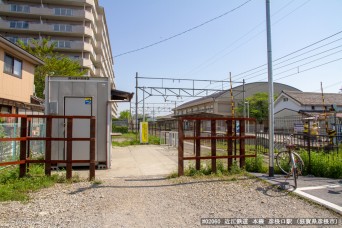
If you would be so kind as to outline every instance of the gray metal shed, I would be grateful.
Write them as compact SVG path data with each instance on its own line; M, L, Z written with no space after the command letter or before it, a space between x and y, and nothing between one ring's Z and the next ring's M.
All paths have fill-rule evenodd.
M121 91L111 90L109 78L103 77L61 77L56 76L52 77L47 77L45 83L45 115L52 115L87 116L95 116L96 120L96 138L95 155L96 165L102 167L110 168L111 154L111 106L113 102L112 98L116 100L125 101L131 101L133 94ZM73 160L89 160L89 141L73 141ZM90 130L89 119L75 119L73 125L73 138L88 138ZM66 156L66 143L61 141L54 141L52 144L52 160L64 160ZM66 122L62 119L55 119L53 124L54 128L52 134L53 137L65 137Z

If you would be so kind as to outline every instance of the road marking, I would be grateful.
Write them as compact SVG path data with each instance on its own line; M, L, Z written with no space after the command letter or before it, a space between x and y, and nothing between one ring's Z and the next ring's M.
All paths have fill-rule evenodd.
M342 207L338 205L334 204L330 202L317 197L304 192L302 190L298 189L297 188L294 192L299 195L303 197L311 200L315 202L325 206L339 213L340 214L342 214ZM316 187L312 187L310 188L315 188ZM321 187L323 186L319 186L317 187ZM309 188L311 187L307 187Z
M301 191L311 190L315 190L329 188L335 188L342 187L342 185L324 185L320 186L306 187L296 188Z

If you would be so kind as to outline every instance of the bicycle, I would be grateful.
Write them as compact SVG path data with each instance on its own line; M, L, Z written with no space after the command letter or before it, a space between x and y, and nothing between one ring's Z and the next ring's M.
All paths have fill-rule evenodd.
M293 136L294 135L290 135L289 137L284 140L284 141L286 145L286 149L279 152L276 157L276 162L281 171L287 175L286 178L290 177L292 175L294 179L294 184L296 189L297 187L297 179L299 175L302 175L302 172L304 167L304 163L302 159L298 153L294 152L294 149L297 147L293 144L291 144L291 140Z

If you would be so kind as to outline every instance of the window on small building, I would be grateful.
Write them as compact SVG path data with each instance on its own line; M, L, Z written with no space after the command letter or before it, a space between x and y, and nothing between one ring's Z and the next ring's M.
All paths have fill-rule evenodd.
M22 74L22 61L15 58L7 54L5 54L4 65L4 73L10 74L15 76L21 78Z
M287 102L288 100L288 98L286 96L284 99L283 97L283 102Z
M315 110L315 106L311 106L311 110Z

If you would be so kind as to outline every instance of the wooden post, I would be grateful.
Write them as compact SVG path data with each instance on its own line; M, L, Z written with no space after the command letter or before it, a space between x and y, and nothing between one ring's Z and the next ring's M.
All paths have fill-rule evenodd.
M45 175L50 176L51 176L51 146L52 128L52 117L47 117L46 120L46 138L50 138L51 139L47 139L45 143Z
M27 133L27 117L22 117L21 120L20 136L22 139L20 142L20 161L24 161L24 163L22 164L20 164L19 177L24 177L26 174L26 158L27 140L26 141ZM24 139L26 140L23 140Z
M200 139L196 138L201 136L201 120L196 120L195 129L195 138L196 136L195 143L195 148L196 164L196 170L200 170L201 166L200 164L201 148L201 143Z
M95 147L96 143L95 139L96 125L96 121L94 117L93 116L90 120L90 156L89 179L89 180L93 180L95 177Z
M183 119L181 118L179 118L178 123L178 176L180 176L184 175L184 159L183 161L184 153L184 136L183 123Z
M68 118L67 121L67 155L66 172L66 177L67 179L71 179L72 177L72 147L73 141L71 140L73 136L72 137L73 129L73 120L72 118Z
M211 156L216 156L216 139L211 138ZM216 135L216 120L211 120L211 137L213 137L217 136ZM212 172L216 173L217 172L216 163L216 158L212 158L211 163L212 168Z
M243 138L245 135L245 120L240 120L240 135L239 133L240 141L239 139L240 143L240 168L244 167L245 165L245 139Z
M233 134L233 127L232 120L227 120L227 136L232 136ZM231 156L233 152L233 143L232 139L228 139L228 143L227 141L228 147L228 156ZM230 170L232 166L232 158L228 158L228 169Z

